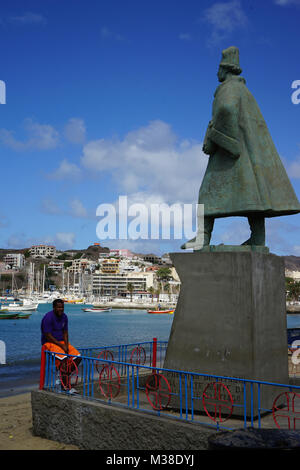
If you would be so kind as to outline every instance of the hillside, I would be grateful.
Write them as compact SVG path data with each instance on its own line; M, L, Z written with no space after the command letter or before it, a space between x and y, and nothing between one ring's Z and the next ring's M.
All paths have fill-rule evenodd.
M96 245L91 245L85 249L75 249L62 251L60 250L57 251L57 256L58 256L64 253L69 255L70 259L74 258L75 255L81 254L81 257L86 258L92 261L97 261L101 253L109 253L109 248ZM300 256L288 255L290 256L283 256L285 263L285 268L294 271L300 271ZM26 253L31 248L11 249L6 249L0 248L0 262L6 254L11 253ZM151 254L146 255L141 253L140 256L154 259L160 257L159 255Z
M287 256L283 257L285 261L285 265L286 269L294 271L300 271L300 256L294 256L290 255L292 256Z

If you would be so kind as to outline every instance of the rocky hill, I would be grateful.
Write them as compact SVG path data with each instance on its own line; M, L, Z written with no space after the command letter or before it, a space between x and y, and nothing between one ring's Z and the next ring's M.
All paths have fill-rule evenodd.
M285 265L286 269L293 271L300 271L300 257L298 256L294 256L290 255L292 256L287 256L283 257L285 261Z
M92 261L97 261L101 253L109 253L109 248L98 245L92 245L85 249L77 249L61 251L57 251L57 257L64 253L69 256L68 257L70 260L75 257L73 256L86 258ZM290 256L283 256L285 263L285 268L294 271L300 271L300 256L288 255ZM30 248L14 249L6 249L0 248L0 262L6 254L11 253L19 253L28 254ZM147 258L155 260L155 258L160 256L153 254L140 254L141 257Z

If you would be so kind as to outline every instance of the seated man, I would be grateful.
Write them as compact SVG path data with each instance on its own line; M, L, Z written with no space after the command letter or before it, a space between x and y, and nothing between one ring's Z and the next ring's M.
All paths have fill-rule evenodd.
M41 340L42 345L45 346L46 350L56 353L55 359L56 357L55 363L58 368L61 364L69 358L65 355L67 354L78 357L73 359L77 366L81 362L80 353L69 343L68 334L68 318L64 311L64 301L60 299L56 299L53 303L53 310L46 313L41 322L41 331L42 335Z

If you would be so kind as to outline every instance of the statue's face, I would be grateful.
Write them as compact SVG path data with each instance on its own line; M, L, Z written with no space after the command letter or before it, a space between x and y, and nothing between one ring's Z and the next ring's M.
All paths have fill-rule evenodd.
M218 80L221 82L223 82L226 78L227 73L225 68L224 67L220 65L218 70L217 77L218 75Z

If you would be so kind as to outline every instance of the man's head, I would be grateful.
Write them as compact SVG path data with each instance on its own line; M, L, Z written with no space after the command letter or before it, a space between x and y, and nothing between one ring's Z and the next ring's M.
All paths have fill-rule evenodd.
M56 315L60 317L64 312L64 301L61 299L55 299L53 302L53 310Z
M224 82L228 75L240 75L242 71L240 67L239 60L239 48L232 46L222 51L222 57L219 68L218 73L218 78L220 82Z

